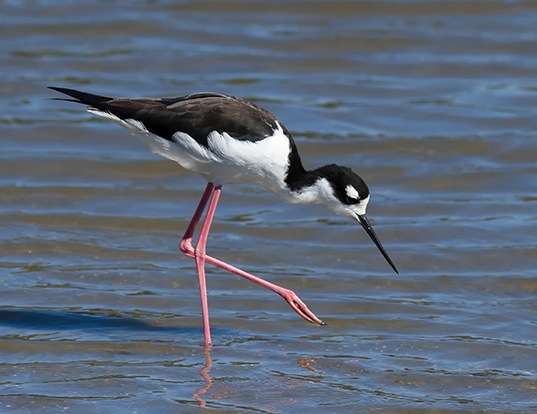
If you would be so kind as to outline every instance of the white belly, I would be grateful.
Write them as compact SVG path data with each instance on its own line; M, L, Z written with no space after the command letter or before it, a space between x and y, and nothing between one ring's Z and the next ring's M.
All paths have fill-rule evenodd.
M210 181L222 184L227 183L254 183L259 184L274 192L280 192L285 190L285 179L288 167L290 147L288 139L278 125L279 129L275 130L273 135L259 141L254 142L237 140L225 133L221 134L213 130L208 137L208 149L199 144L187 134L180 132L174 134L174 143L149 134L145 137L153 152L175 161L184 168L205 176Z

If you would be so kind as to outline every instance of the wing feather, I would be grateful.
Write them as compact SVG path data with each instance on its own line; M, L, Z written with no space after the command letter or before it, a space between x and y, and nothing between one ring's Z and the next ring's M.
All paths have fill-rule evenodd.
M187 134L200 144L207 148L208 144L207 139L212 132L225 133L238 140L259 141L271 136L277 128L277 120L271 113L246 100L228 95L209 92L198 93L172 98L139 98L135 99L119 98L111 98L87 93L71 89L52 87L50 88L70 96L77 102L88 105L95 110L105 114L109 114L108 118L117 118L128 127L136 127L143 130L141 126L149 132L169 141L173 141L175 133L179 132ZM133 119L137 124L125 122Z

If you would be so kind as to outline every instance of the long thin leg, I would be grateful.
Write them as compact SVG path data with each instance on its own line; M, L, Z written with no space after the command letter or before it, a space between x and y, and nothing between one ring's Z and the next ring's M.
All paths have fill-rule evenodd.
M203 194L184 235L180 242L179 249L184 252L189 251L195 252L192 246L192 239L195 228L208 202L212 197L215 190L214 184L209 182L207 185ZM211 342L211 338L209 321L208 306L207 293L204 266L204 254L199 258L194 254L190 256L196 259L199 283L200 299L202 311L202 315L204 330L205 345L210 346Z
M293 291L274 284L226 263L220 260L204 254L204 261L218 267L251 281L280 295L291 307L296 312L302 317L311 323L324 324L305 304ZM210 182L207 187L189 226L179 245L180 250L186 255L192 258L196 259L196 252L192 245L192 238L193 232L198 221L209 198L212 194L214 190L214 186ZM214 209L216 209L218 198L214 204ZM219 187L218 197L220 196L221 190Z
M192 239L195 228L212 193L214 189L214 184L209 182L206 187L198 205L188 226L186 231L181 240L179 246L180 250L184 252L192 250L193 253L192 243Z
M244 271L234 266L228 264L216 258L206 255L205 260L206 262L251 281L259 285L276 293L282 297L299 316L314 324L325 325L325 323L316 316L298 296L291 290L267 281L259 277Z
M204 330L205 346L210 346L212 342L211 338L210 327L208 303L205 272L206 246L208 236L213 219L221 192L221 186L216 186L213 190L210 199L208 210L200 232L200 235L194 252L199 281L200 293L200 297Z

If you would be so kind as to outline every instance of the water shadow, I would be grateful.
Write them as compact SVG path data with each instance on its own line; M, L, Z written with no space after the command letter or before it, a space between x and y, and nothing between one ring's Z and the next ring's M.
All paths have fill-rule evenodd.
M92 330L117 329L135 331L152 331L176 333L188 333L194 335L200 335L202 331L200 327L166 327L156 326L142 320L128 317L116 316L98 315L82 312L59 311L38 309L34 310L24 309L0 309L0 326L7 326L17 328L40 330Z

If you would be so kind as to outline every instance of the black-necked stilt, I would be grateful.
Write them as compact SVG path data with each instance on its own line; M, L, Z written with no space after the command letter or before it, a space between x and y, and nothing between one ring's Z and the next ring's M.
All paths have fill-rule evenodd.
M324 324L294 292L248 273L206 254L206 244L210 228L224 183L256 183L294 203L315 203L324 205L336 213L351 217L360 223L394 271L399 272L378 239L365 214L370 195L368 187L362 179L349 168L332 164L308 171L303 166L294 141L286 128L269 112L244 99L216 93L200 93L170 98L113 98L86 93L71 89L50 87L74 99L60 99L88 105L88 111L96 115L116 121L128 128L142 133L153 152L175 161L183 167L207 178L208 183L186 231L179 245L182 252L195 260L199 279L205 344L210 346L211 342L204 264L209 263L254 282L279 294L302 317L311 323ZM207 204L208 208L196 246L191 245L195 228Z

